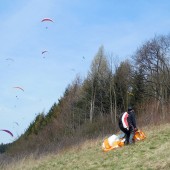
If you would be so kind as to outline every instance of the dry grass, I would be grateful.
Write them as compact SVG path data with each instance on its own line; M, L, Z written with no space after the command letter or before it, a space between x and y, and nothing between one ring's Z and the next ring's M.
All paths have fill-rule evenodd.
M21 160L14 163L10 164L5 167L0 169L9 170L61 170L74 169L89 170L104 169L108 170L113 169L145 169L170 169L170 124L163 124L165 125L153 126L148 126L142 129L147 135L147 139L143 141L138 142L134 145L124 146L126 147L121 148L105 153L101 149L101 145L104 139L99 138L95 140L86 141L82 144L78 146L65 150L58 154L53 154L45 156L35 160L33 156L29 157L30 158L26 157Z

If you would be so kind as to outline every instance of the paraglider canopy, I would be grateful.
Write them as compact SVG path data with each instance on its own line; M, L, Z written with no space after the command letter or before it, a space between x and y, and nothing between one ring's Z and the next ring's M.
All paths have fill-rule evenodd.
M10 61L14 61L14 59L10 58L6 58L6 60Z
M1 129L0 131L2 131L6 132L12 136L13 138L13 133L10 131L5 129Z
M51 22L55 22L51 19L49 18L45 18L40 21L42 22L48 21Z
M44 18L40 21L43 22L53 22L51 23L55 22L50 18ZM47 29L48 29L47 25L46 28Z
M12 122L14 123L19 126L18 122Z
M21 90L24 91L24 89L18 86L12 88L16 88Z
M49 51L45 50L41 52L43 53L42 54L46 53L47 52Z
M45 51L41 51L43 52L41 53L43 57L44 59L46 55L45 53L49 52L47 50L43 50Z

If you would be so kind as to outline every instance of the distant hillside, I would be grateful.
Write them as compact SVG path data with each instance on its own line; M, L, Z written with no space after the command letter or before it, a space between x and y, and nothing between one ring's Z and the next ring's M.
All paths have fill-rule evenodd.
M101 146L104 139L100 138L94 140L90 140L84 141L81 145L65 150L61 153L57 154L50 154L41 158L36 160L32 157L27 158L27 156L18 162L7 165L6 170L17 170L21 169L28 170L32 169L37 170L65 170L78 169L82 170L91 169L104 169L108 170L113 169L119 170L120 169L147 169L170 170L170 158L169 154L170 148L170 124L161 124L163 125L152 126L148 126L142 129L146 134L147 138L143 141L136 142L136 144L123 147L106 153L102 152Z

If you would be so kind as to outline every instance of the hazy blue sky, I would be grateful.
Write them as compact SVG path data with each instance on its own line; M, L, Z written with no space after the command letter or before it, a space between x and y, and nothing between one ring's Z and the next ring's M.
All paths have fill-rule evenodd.
M62 96L65 89L75 78L77 74L84 78L90 68L92 60L97 52L99 47L103 45L107 53L119 58L120 61L130 57L141 44L157 35L165 35L169 34L170 22L170 1L166 0L0 0L0 81L0 129L7 129L14 133L14 138L4 132L0 132L0 143L6 143L14 141L20 135L25 131L38 113L43 112L47 113L52 105ZM51 18L55 22L40 22L44 18ZM22 87L24 91L14 88L12 88L18 86ZM48 53L41 54L45 49Z

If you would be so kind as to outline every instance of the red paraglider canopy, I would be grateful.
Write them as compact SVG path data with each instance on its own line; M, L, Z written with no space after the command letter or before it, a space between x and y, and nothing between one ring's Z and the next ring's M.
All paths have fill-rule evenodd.
M47 21L54 22L52 19L48 18L45 18L40 21L42 22Z

